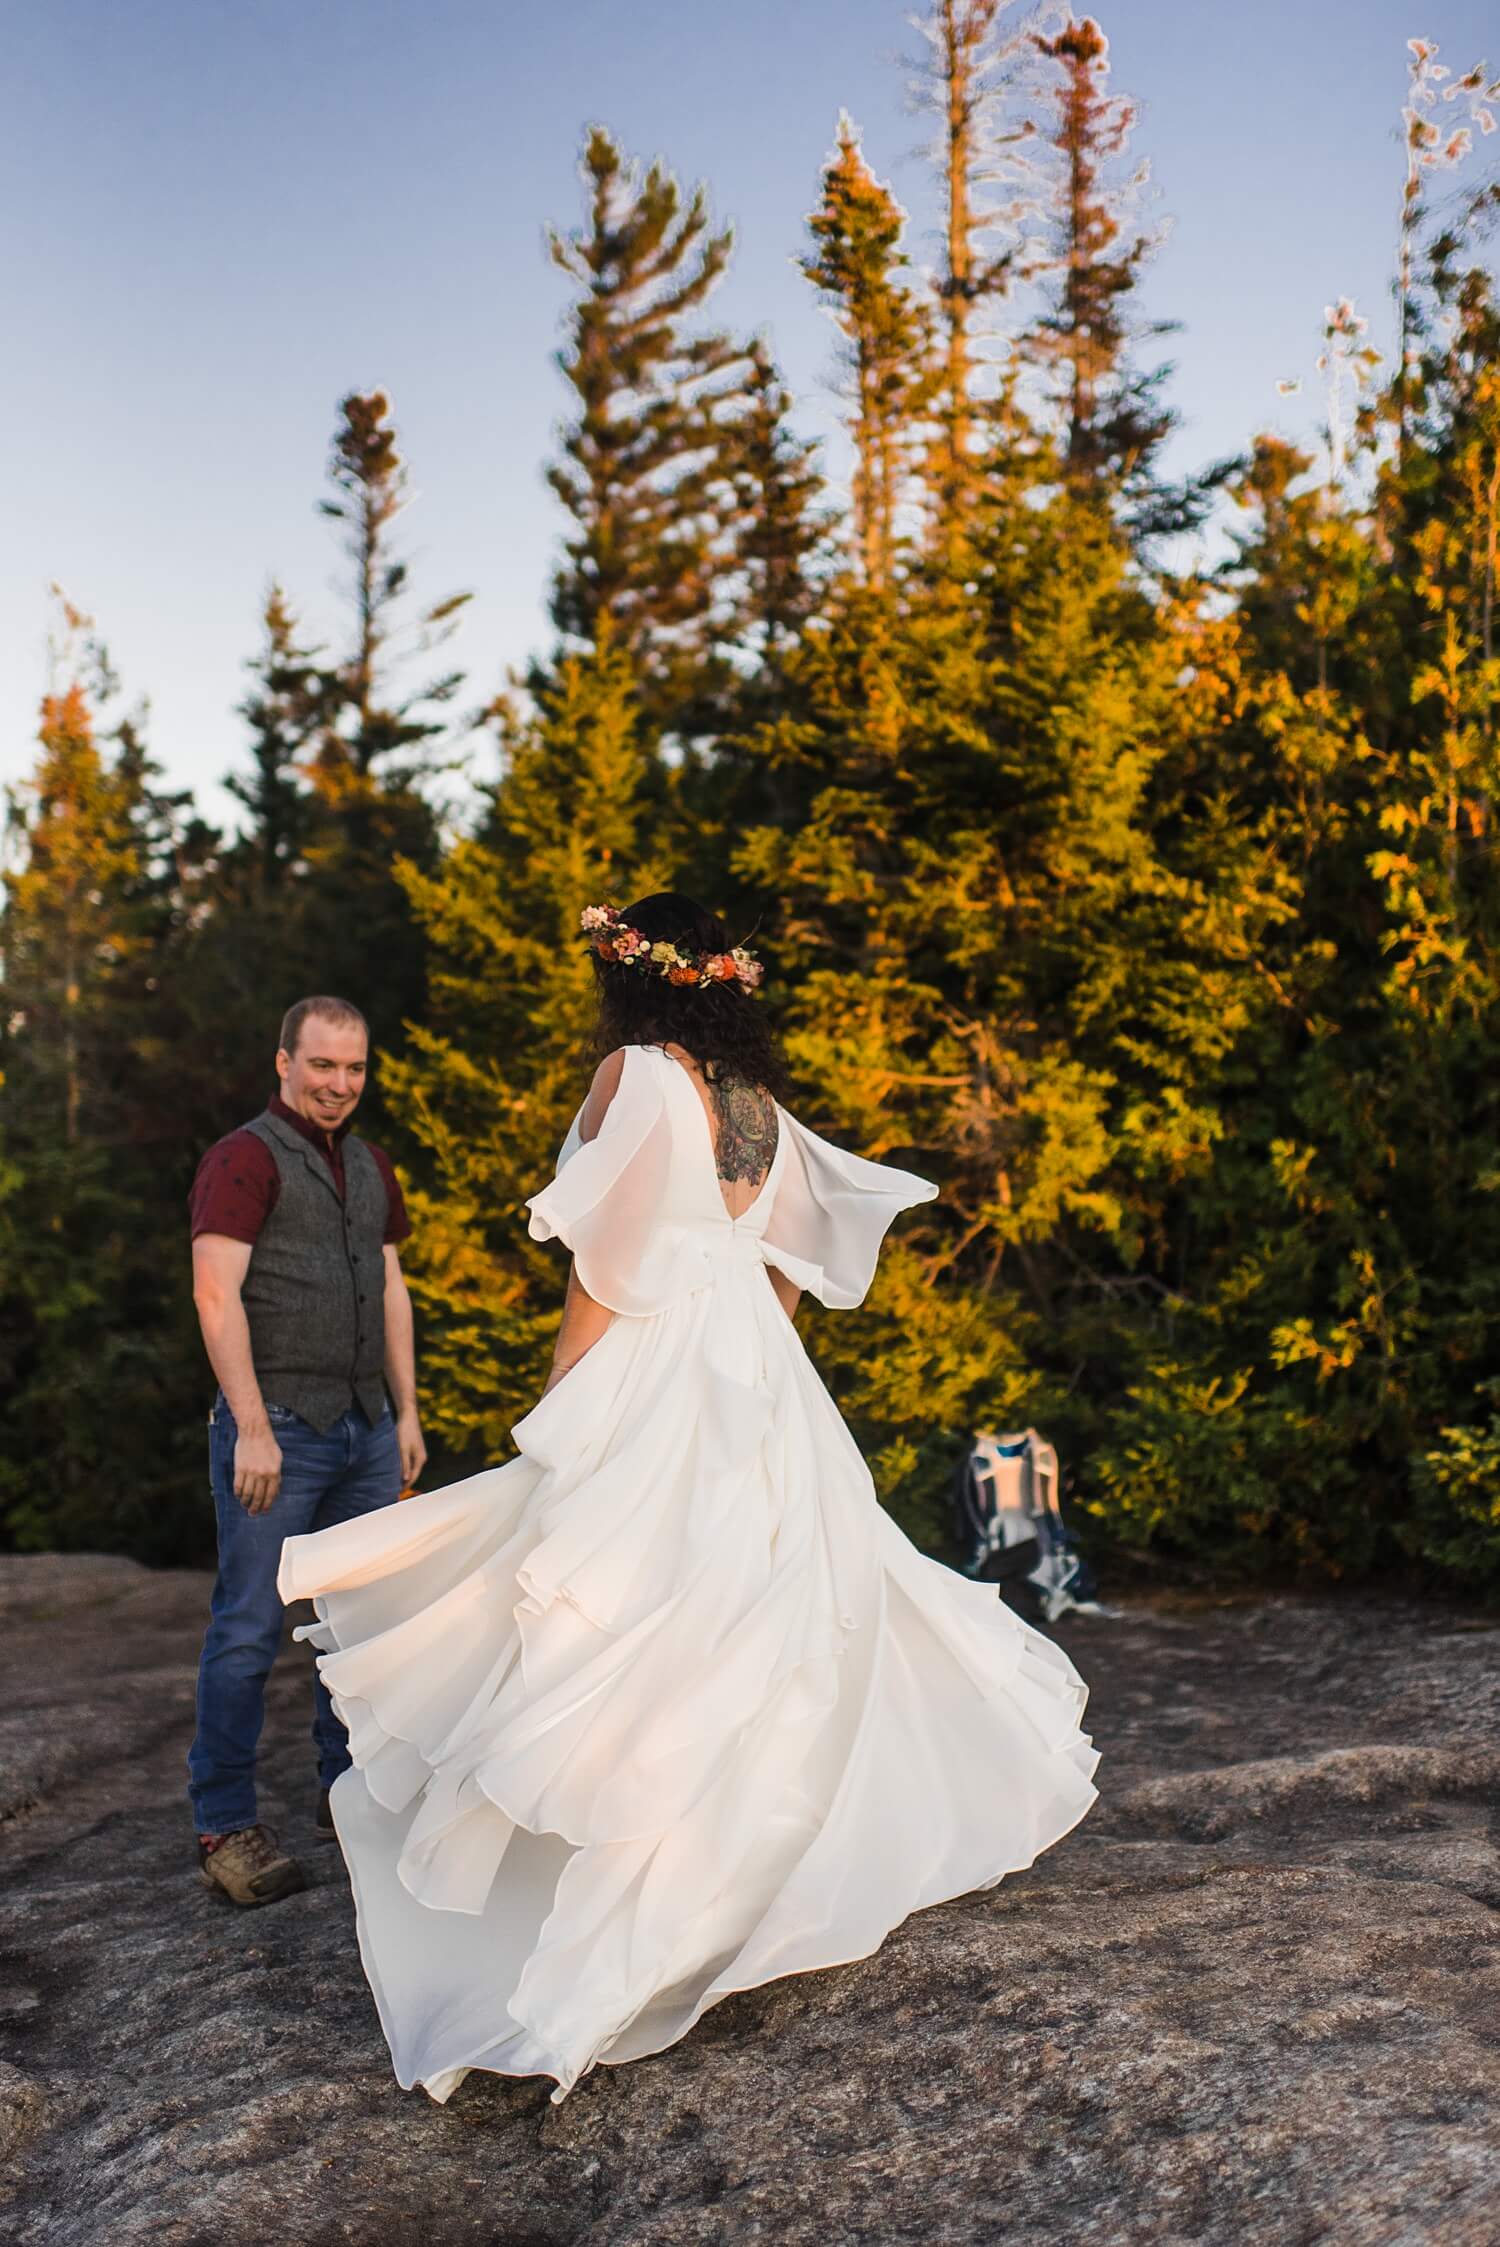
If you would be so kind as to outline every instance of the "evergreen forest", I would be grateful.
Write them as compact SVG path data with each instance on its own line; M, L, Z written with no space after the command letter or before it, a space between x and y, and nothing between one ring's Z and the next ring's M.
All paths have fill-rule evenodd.
M411 557L399 399L356 390L334 404L321 507L342 576L338 634L313 645L293 588L274 583L246 631L232 820L221 831L154 763L141 681L112 671L107 630L61 596L30 774L8 795L0 954L0 1544L200 1562L213 1550L203 1423L212 1389L191 1304L185 1197L202 1150L265 1103L281 1010L309 990L347 996L371 1018L378 1065L360 1127L391 1150L407 1189L429 1485L499 1459L542 1384L562 1304L564 1259L527 1238L522 1199L545 1178L590 1072L591 984L579 909L671 886L697 894L759 951L805 1122L848 1147L939 1180L940 1199L903 1219L859 1313L801 1312L802 1332L902 1526L941 1552L948 1476L972 1429L1037 1425L1059 1446L1074 1521L1097 1558L1217 1585L1395 1576L1467 1597L1500 1595L1500 317L1495 288L1497 83L1413 40L1391 178L1391 300L1367 322L1346 299L1326 312L1319 443L1248 432L1241 455L1176 474L1169 341L1140 305L1158 234L1140 190L1141 123L1092 16L1019 22L1006 0L930 0L913 64L942 236L929 257L853 121L841 119L796 258L829 323L848 446L837 477L803 429L767 335L726 332L714 302L735 248L710 199L595 126L581 147L581 200L548 237L563 322L551 645L498 692L455 668L453 638L469 596Z

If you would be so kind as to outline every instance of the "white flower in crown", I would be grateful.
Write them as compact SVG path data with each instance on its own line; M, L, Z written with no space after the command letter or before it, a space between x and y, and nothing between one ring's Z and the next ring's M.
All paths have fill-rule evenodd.
M616 917L614 908L605 905L597 904L584 907L581 916L581 927L586 931L593 931L610 925Z

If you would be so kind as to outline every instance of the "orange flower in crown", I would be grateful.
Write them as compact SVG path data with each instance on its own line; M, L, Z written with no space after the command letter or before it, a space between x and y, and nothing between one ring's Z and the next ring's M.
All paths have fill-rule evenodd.
M746 990L754 990L762 980L763 968L755 954L742 945L720 953L699 953L664 940L653 941L621 919L617 909L602 903L583 908L581 926L592 950L603 960L663 975L674 985L702 987L716 982L736 981Z

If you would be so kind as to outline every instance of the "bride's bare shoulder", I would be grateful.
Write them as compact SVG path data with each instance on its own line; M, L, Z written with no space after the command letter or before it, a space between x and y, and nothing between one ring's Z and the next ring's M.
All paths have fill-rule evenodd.
M584 1142L596 1137L621 1081L627 1048L619 1047L602 1059L596 1068L581 1110L579 1125L579 1136Z

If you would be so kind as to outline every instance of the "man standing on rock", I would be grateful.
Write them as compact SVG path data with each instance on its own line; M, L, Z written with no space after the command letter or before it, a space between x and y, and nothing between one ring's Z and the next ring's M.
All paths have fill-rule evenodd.
M368 1067L368 1031L360 1011L340 998L299 1000L285 1015L275 1062L281 1089L261 1116L217 1142L200 1162L190 1198L195 1304L219 1390L210 1419L210 1466L218 1536L218 1571L199 1671L196 1733L188 1763L202 1883L243 1907L269 1903L304 1885L302 1869L257 1817L255 1774L266 1681L280 1644L284 1611L275 1586L282 1542L392 1503L420 1474L426 1455L416 1405L412 1311L396 1250L411 1228L389 1158L350 1131ZM312 1730L319 1762L318 1837L334 1838L327 1790L350 1762L347 1736L318 1677Z

